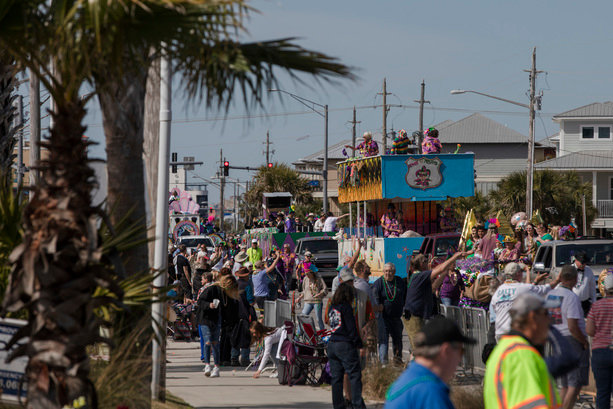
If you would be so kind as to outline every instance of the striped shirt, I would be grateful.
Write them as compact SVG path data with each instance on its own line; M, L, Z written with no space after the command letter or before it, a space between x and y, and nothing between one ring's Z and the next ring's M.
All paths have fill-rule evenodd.
M593 321L595 326L595 334L592 340L592 349L607 348L613 345L613 297L608 297L595 302L589 311L587 319Z

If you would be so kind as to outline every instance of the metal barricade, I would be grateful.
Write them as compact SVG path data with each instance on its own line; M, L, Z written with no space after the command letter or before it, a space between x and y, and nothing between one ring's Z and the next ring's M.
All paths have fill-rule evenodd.
M264 301L264 319L263 323L265 326L277 328L283 326L286 321L291 321L291 301L287 300L277 300L275 301Z
M291 300L276 300L276 328L284 325L285 321L292 321L291 312Z
M480 308L467 307L462 309L464 316L464 325L462 329L466 336L470 337L477 340L476 344L466 346L465 355L470 361L471 367L471 371L476 368L481 370L485 370L485 365L482 361L482 352L484 347L487 342L487 336L489 328L489 317L488 312Z
M276 315L277 305L276 301L264 301L264 318L263 325L270 327L276 327Z
M489 327L489 317L487 311L480 308L447 306L440 305L441 314L455 322L466 336L476 339L477 343L473 345L465 345L465 351L460 365L463 371L473 374L475 369L484 370L485 366L482 362L481 357L484 345L487 343L487 335Z

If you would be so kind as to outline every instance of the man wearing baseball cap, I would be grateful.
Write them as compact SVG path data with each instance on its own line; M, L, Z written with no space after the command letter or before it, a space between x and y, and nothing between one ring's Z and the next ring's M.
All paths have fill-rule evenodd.
M475 344L476 340L464 336L455 322L444 317L437 316L426 323L420 332L415 335L413 353L415 359L408 368L392 385L388 390L386 396L385 409L409 408L422 409L453 409L454 407L450 400L448 383L453 379L457 367L461 360L465 344Z
M251 262L254 266L257 261L258 261L262 260L263 256L263 254L262 249L258 247L258 240L256 239L252 239L251 243L251 247L247 250L247 255L249 258L249 262Z
M549 330L550 318L548 309L560 307L560 299L546 300L541 296L531 292L525 292L518 295L513 302L509 312L511 319L511 329L509 333L503 336L492 352L487 362L484 380L484 401L486 409L505 408L525 409L530 408L561 408L561 400L557 390L555 381L549 372L545 361L542 356L542 349L547 340Z

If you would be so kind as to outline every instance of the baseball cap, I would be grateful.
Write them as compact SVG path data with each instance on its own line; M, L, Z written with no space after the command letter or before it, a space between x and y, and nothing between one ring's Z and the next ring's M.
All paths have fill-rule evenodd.
M508 277L513 277L524 268L519 263L511 262L505 266L505 267L503 271L503 276Z
M446 342L457 342L465 344L476 344L476 340L472 338L465 336L455 322L447 318L441 316L437 316L426 323L420 332L422 335L418 337L419 342L419 346L431 346L440 345Z
M613 289L613 274L609 274L605 277L604 281L604 285L605 291L609 291Z
M312 256L312 253L310 251L306 251L304 254L305 257Z
M355 278L353 274L351 269L348 267L343 267L340 272L339 277L341 281L341 282L345 282L354 280Z
M512 305L509 311L511 317L517 315L522 316L527 314L530 312L542 309L548 309L560 307L561 303L561 298L557 297L553 298L553 297L546 299L532 292L526 292L517 296Z
M256 239L252 239L251 243L258 243L258 240Z
M179 280L175 280L174 282L173 280L172 286L176 286L181 284L181 281Z

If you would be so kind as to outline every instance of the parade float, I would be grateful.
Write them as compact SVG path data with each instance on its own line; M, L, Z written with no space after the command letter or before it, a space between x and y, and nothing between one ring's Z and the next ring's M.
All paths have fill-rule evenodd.
M373 276L381 275L385 263L392 262L396 267L396 274L402 277L406 276L413 251L419 249L425 235L444 232L441 227L445 222L440 203L450 198L469 197L474 195L474 153L438 154L404 154L384 155L349 159L338 164L339 186L339 202L349 204L351 228L342 230L339 235L339 259L341 263L353 254L357 240L363 240L362 257L371 268ZM379 222L387 210L390 203L395 206L396 217L404 228L400 237L383 237Z

